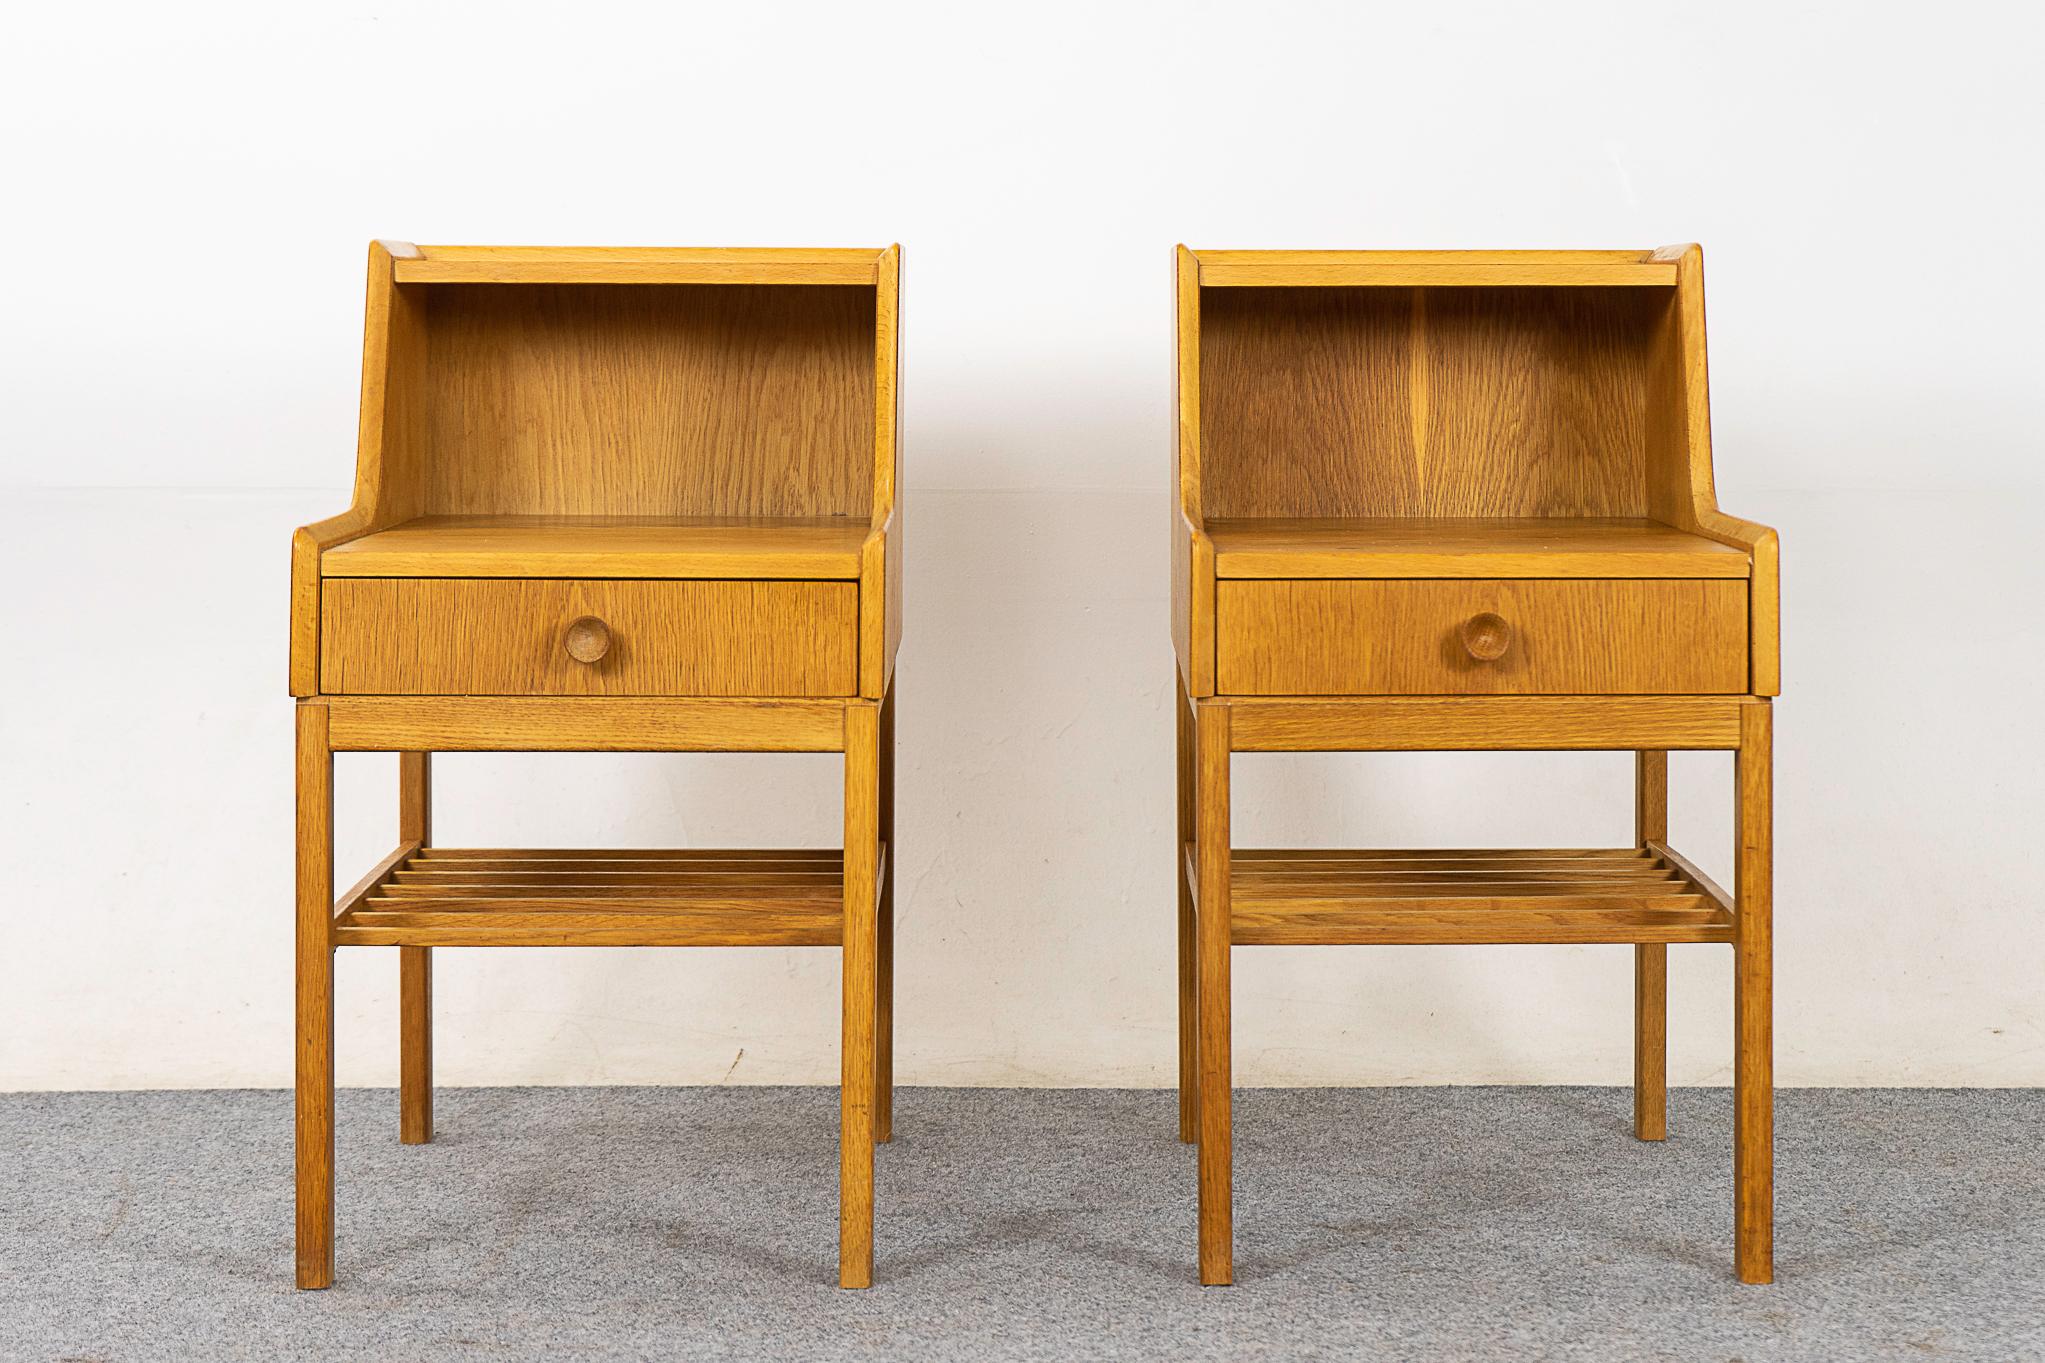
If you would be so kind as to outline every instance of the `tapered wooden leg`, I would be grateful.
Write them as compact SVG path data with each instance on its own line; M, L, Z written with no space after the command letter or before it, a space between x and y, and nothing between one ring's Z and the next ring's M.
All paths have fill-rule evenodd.
M872 1281L873 1197L876 1073L876 1017L878 781L878 706L853 702L845 711L843 990L841 1100L840 1286L865 1289Z
M1658 1141L1666 1138L1667 944L1657 943L1635 945L1635 1000L1634 1067L1635 1130L1638 1139ZM1663 751L1637 751L1636 755L1636 845L1644 847L1651 841L1666 842L1668 835L1668 754Z
M295 1067L296 1283L302 1289L326 1288L332 1284L334 1259L334 1026L332 925L333 899L333 774L327 705L302 701L296 709L296 948Z
M402 1144L430 1143L433 1135L432 1050L432 966L430 947L400 947L400 1123ZM423 752L400 752L400 798L399 841L431 844L431 754Z
M1198 879L1197 896L1198 998L1198 1204L1200 1281L1208 1286L1232 1283L1232 1173L1230 1007L1231 926L1230 895L1230 711L1225 703L1201 702L1196 723L1197 792L1196 799Z
M1736 868L1734 1144L1736 1272L1741 1281L1753 1284L1773 1281L1772 968L1772 705L1762 700L1742 709L1741 744L1736 757L1738 851Z
M1173 678L1173 699L1177 740L1177 805L1176 832L1172 850L1175 883L1178 890L1178 968L1179 1132L1181 1141L1192 1144L1198 1140L1198 1029L1197 1022L1198 968L1195 908L1185 849L1195 839L1193 781L1194 752L1193 723L1188 695L1175 663Z
M875 1141L885 1143L892 1140L893 1063L894 891L897 858L894 827L895 701L892 683L880 711L878 767L878 830L887 852L881 870L876 930L876 980Z

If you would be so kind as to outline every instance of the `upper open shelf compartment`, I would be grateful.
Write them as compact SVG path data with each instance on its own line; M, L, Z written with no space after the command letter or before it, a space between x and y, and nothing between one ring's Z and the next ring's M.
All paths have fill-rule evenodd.
M895 253L859 250L447 247L379 246L372 256L372 327L366 395L364 461L382 483L375 519L380 530L419 517L845 518L868 524L891 499L893 385L876 379L893 371ZM383 336L375 336L377 304L388 299ZM376 281L377 251L388 274Z
M1671 521L1694 489L1689 360L1680 319L1679 259L1662 252L1223 252L1187 253L1181 264L1181 306L1197 319L1197 511L1208 519L1575 518Z

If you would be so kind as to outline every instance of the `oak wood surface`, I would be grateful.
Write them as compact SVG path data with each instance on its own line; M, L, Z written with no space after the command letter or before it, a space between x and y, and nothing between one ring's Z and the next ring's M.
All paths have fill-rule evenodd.
M900 249L893 245L881 254L877 269L874 339L874 460L871 528L860 555L860 694L875 701L887 695L902 629L903 521L899 498L901 483L900 419L901 391L900 358Z
M1648 358L1657 316L1669 306L1666 291L1614 289L1203 289L1199 317L1201 483L1208 518L1378 516L1463 517L1647 516L1644 480Z
M1198 1245L1199 1279L1204 1286L1232 1284L1232 1118L1231 951L1234 917L1231 893L1230 707L1215 701L1201 701L1195 717L1195 902L1198 968Z
M1668 288L1678 282L1674 265L1639 250L1596 251L1225 251L1203 250L1196 253L1200 284L1206 287L1313 286L1581 287L1586 286Z
M891 686L880 708L878 741L876 830L881 846L876 916L875 1093L874 1131L876 1143L892 1142L893 1091L894 967L896 850L894 808L895 784L895 696Z
M399 951L400 987L400 1140L406 1144L428 1144L433 1136L432 1043L432 963L430 947L402 947ZM423 848L431 842L432 781L430 752L399 753L399 836L400 844Z
M399 261L395 274L399 283L640 284L871 284L876 277L879 252L865 249L765 248L624 248L462 246L430 245L416 248L414 256Z
M1746 551L1752 561L1750 603L1751 692L1769 697L1780 693L1778 539L1774 530L1720 511L1716 502L1711 437L1703 268L1701 248L1693 244L1661 248L1654 255L1679 270L1672 305L1658 317L1649 353L1650 404L1648 409L1646 474L1649 515Z
M842 743L844 702L828 700L750 700L706 698L410 697L331 697L334 747L343 751L420 749L465 751L838 752Z
M647 288L479 285L432 293L427 301L429 356L422 382L431 462L426 466L422 509L430 514L691 516L871 516L873 485L873 288L682 285Z
M1207 532L1214 544L1216 576L1223 579L1473 578L1745 578L1749 573L1749 555L1717 540L1646 519L1553 517L1452 519L1377 517L1208 519Z
M1746 605L1742 583L1719 580L1224 580L1217 585L1217 689L1229 695L1683 694L1744 692L1746 679ZM1487 658L1469 648L1465 626L1481 616L1498 616L1505 626L1498 656Z
M1774 1178L1773 1174L1772 903L1773 875L1772 762L1772 706L1764 701L1742 711L1741 745L1735 758L1737 832L1734 949L1735 957L1734 1152L1736 1272L1742 1282L1765 1283L1773 1281Z
M326 706L316 702L300 702L296 709L295 1195L296 1199L296 1282L300 1289L328 1288L334 1275L334 1156L333 767Z
M337 944L399 947L402 1139L431 1138L431 954L433 945L842 945L846 1028L840 1280L850 1287L871 1282L873 1143L892 1134L894 660L902 628L899 252L375 246L370 250L356 490L348 511L298 531L292 553L291 690L313 701L300 714L298 1171L300 1284L324 1287L332 1278L332 949ZM445 849L430 846L430 753L465 751L847 751L845 852ZM400 751L400 847L336 905L332 897L332 750Z
M859 577L861 548L870 531L864 520L845 517L692 517L436 516L419 518L339 544L322 555L321 570L326 577L399 577L853 579Z
M323 551L346 540L415 517L423 510L424 405L420 390L426 363L423 299L396 288L393 279L394 252L413 252L409 245L372 242L368 254L357 464L352 502L347 511L295 531L291 546L290 694L301 697L317 694L320 568Z
M1666 1133L1666 944L1733 943L1736 955L1736 1268L1743 1281L1766 1281L1772 1272L1767 698L1779 692L1779 551L1774 531L1718 510L1712 472L1700 251L1686 245L1646 252L1177 252L1177 384L1171 626L1180 679L1198 706L1193 738L1181 732L1179 887L1183 1008L1198 1015L1194 1038L1181 1040L1182 1133L1200 1137L1201 1280L1228 1281L1227 1252L1213 1252L1229 1168L1211 1124L1228 1102L1214 1091L1215 1050L1226 1075L1227 959L1215 936L1238 944L1588 942L1635 943L1636 1134L1658 1140ZM1212 835L1214 791L1226 792L1228 751L1633 749L1637 754L1636 847L1620 849L1233 852ZM1737 749L1741 851L1736 900L1667 844L1667 752Z
M329 694L470 695L663 695L785 697L848 695L856 691L857 588L848 583L816 582L364 578L328 580L323 589L321 689ZM580 662L567 648L570 628L587 616L606 625L611 643L598 662Z
M1214 694L1213 606L1215 569L1213 544L1205 534L1200 487L1200 375L1198 266L1191 252L1181 245L1175 250L1174 482L1178 494L1171 530L1172 632L1180 669L1192 697L1203 697Z
M1237 751L1387 751L1526 750L1731 749L1738 746L1741 710L1750 702L1734 697L1407 697L1319 699L1230 699L1233 741Z
M877 966L877 932L880 716L877 706L861 703L845 707L843 886L840 904L843 979L842 992L839 1284L845 1288L866 1288L872 1283L873 1256Z
M1639 944L1635 946L1634 1043L1634 1130L1638 1140L1661 1140L1666 1138L1667 952L1666 944ZM1668 753L1656 749L1635 752L1635 844L1663 858L1668 834ZM1674 863L1674 869L1688 873L1688 863Z
M1197 835L1195 793L1196 788L1194 709L1183 677L1175 667L1173 681L1176 739L1177 811L1173 856L1178 905L1178 958L1179 1130L1182 1143L1196 1143L1198 1138L1198 1009L1199 949L1194 901L1197 868L1181 855L1182 849L1195 843Z
M1634 849L1579 851L1264 851L1237 849L1233 854L1230 896L1236 945L1254 945L1728 941L1732 925L1728 907L1711 899L1663 858Z
M408 845L374 875L372 883L346 903L333 928L338 945L589 946L832 946L840 943L843 920L843 857L836 850L424 849Z

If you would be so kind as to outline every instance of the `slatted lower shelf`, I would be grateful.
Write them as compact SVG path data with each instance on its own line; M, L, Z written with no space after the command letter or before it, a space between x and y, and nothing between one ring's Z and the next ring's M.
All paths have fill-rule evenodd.
M1728 896L1691 864L1659 842L1646 848L1483 850L1234 850L1231 855L1230 906L1232 941L1238 945L1731 942L1734 912ZM1198 887L1193 845L1185 845L1185 875Z
M343 899L333 928L336 945L491 946L837 946L843 938L843 856L839 850L649 850L454 849L403 847Z

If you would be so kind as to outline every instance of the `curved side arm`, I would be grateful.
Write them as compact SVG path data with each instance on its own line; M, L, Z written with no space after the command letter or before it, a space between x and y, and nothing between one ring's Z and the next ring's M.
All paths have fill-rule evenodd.
M1777 696L1781 693L1779 603L1779 550L1776 530L1729 514L1707 504L1694 508L1695 532L1719 542L1748 551L1751 558L1750 583L1750 625L1749 648L1752 692L1757 695Z
M902 522L900 507L891 507L884 521L870 532L861 548L859 615L860 694L867 699L883 700L891 680L901 632Z
M1182 507L1175 508L1171 540L1172 566L1172 634L1179 667L1190 695L1196 698L1215 694L1215 559L1213 545L1202 520Z

